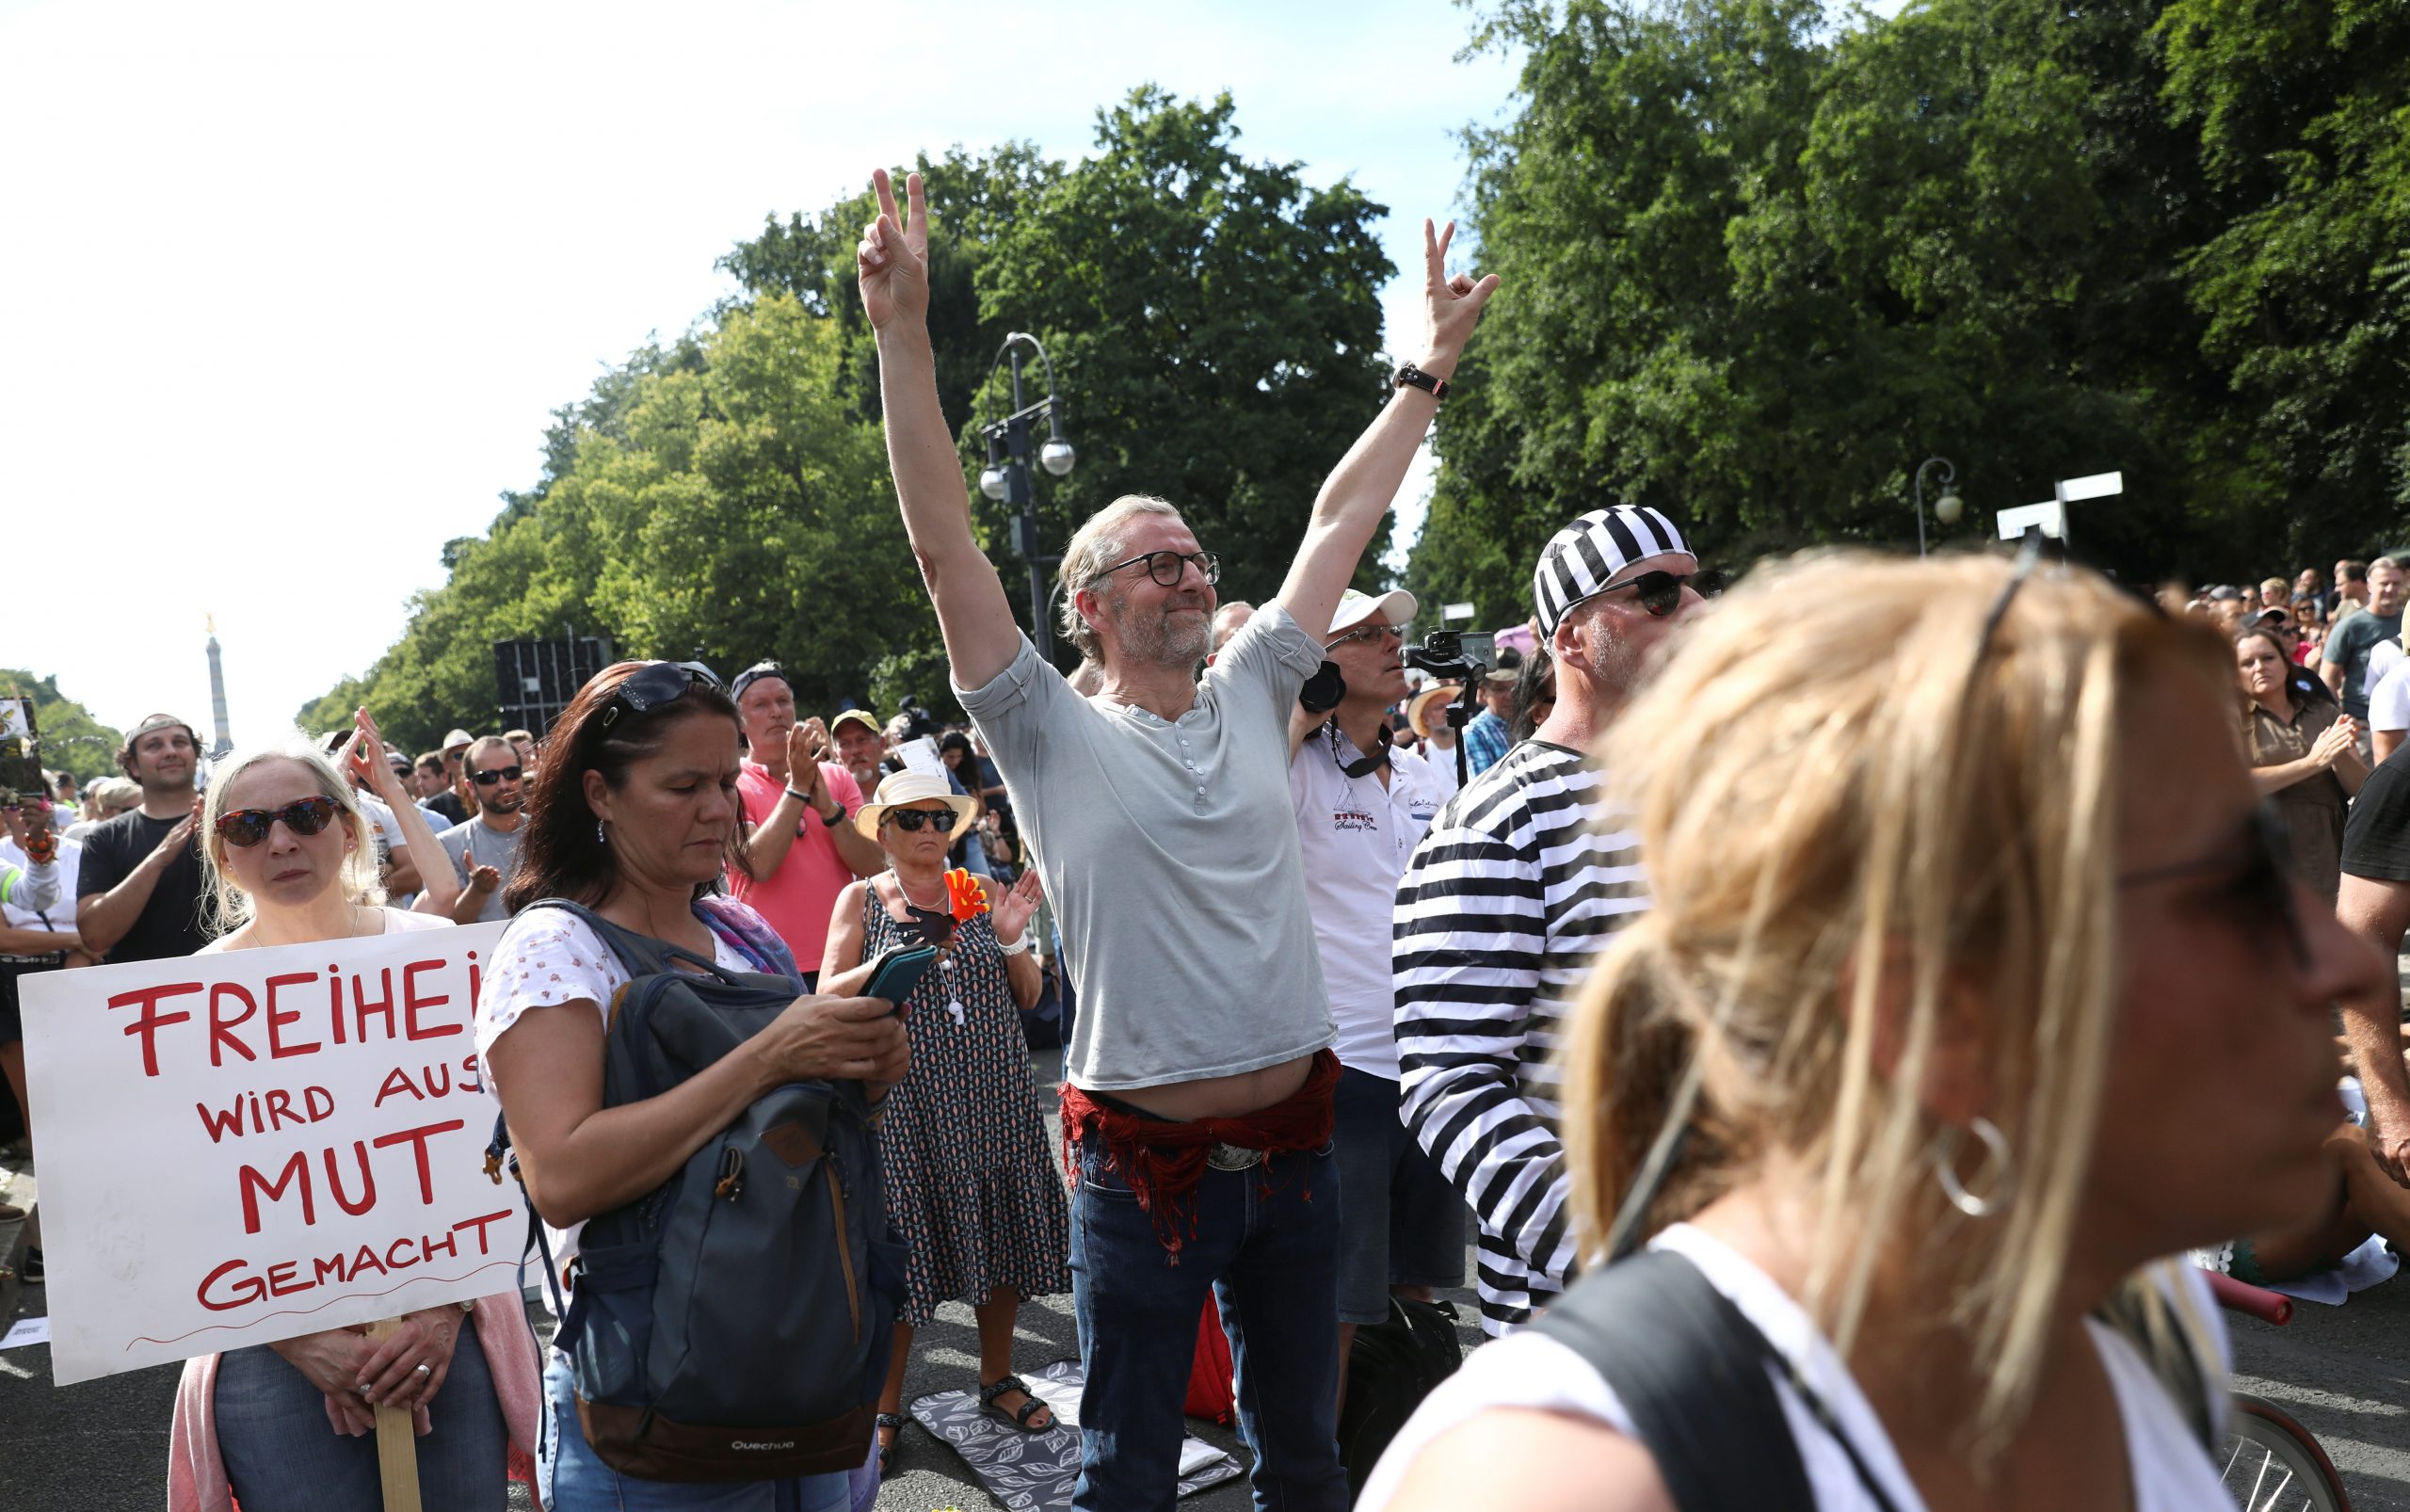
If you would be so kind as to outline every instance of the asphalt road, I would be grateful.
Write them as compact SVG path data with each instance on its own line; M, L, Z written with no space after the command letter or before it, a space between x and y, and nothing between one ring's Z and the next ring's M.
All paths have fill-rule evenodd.
M2235 1388L2277 1401L2320 1437L2344 1477L2358 1512L2410 1512L2410 1274L2331 1308L2302 1302L2286 1328L2229 1316L2237 1365ZM178 1369L165 1366L58 1390L50 1385L47 1345L0 1352L0 1512L156 1512L164 1501L168 1436ZM877 1504L882 1512L916 1512L998 1507L951 1452L914 1423L902 1435L893 1469ZM949 1303L920 1335L907 1381L907 1398L976 1384L976 1336L970 1308ZM1025 1370L1077 1353L1068 1295L1034 1301L1020 1315L1016 1362ZM1183 1502L1194 1512L1239 1512L1251 1504L1244 1475ZM1193 1421L1190 1431L1246 1460L1233 1432ZM1467 1348L1480 1342L1470 1294L1455 1295ZM45 1291L31 1285L18 1297L16 1315L40 1315ZM513 1505L527 1506L522 1488Z

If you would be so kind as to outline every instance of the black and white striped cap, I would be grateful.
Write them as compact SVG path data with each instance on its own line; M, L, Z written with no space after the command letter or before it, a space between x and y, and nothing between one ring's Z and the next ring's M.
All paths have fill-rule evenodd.
M1616 506L1585 513L1553 536L1541 554L1534 579L1535 605L1542 636L1550 635L1567 611L1613 584L1633 562L1666 554L1692 555L1679 531L1662 511L1647 506Z

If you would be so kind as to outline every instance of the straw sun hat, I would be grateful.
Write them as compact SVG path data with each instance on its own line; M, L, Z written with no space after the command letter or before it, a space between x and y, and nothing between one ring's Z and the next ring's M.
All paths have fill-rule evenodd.
M956 835L962 834L976 817L977 806L971 797L955 794L944 778L909 770L892 773L879 783L873 801L864 805L853 819L860 833L877 841L879 827L888 809L931 799L943 799L957 814Z

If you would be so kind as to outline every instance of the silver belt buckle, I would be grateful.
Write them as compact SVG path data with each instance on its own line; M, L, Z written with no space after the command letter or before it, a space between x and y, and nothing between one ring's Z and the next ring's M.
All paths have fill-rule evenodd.
M1238 1171L1252 1168L1261 1162L1262 1150L1216 1142L1209 1149L1208 1165L1216 1170Z

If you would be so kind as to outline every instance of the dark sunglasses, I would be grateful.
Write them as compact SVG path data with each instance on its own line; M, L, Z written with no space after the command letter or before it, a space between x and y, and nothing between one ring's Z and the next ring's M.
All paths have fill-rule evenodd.
M1692 586L1699 574L1677 574L1661 571L1653 571L1622 582L1611 584L1599 590L1599 597L1627 587L1635 588L1637 601L1651 617L1662 618L1672 614L1679 605L1684 588Z
M523 767L518 764L512 764L503 768L480 771L472 774L475 783L480 786L490 786L502 780L520 781L523 776Z
M1208 586L1217 584L1219 574L1219 559L1215 554L1205 552L1184 555L1166 549L1133 556L1104 570L1098 577L1109 576L1131 565L1146 562L1149 574L1159 586L1177 587L1181 579L1183 566L1192 564Z
M911 809L890 810L885 819L906 833L919 832L926 823L941 834L950 833L956 828L959 816L956 810L950 807L942 810L933 811Z
M2243 851L2239 855L2230 850L2209 857L2121 875L2116 881L2120 891L2193 876L2227 871L2236 873L2231 892L2237 901L2261 917L2279 922L2298 967L2307 970L2311 954L2286 859L2289 854L2286 822L2273 802L2263 802L2254 813Z
M612 701L602 716L602 728L608 730L622 710L642 714L683 698L698 681L716 691L724 687L717 677L702 663L654 661L624 678L614 692Z
M319 834L332 821L339 807L333 799L321 796L299 800L276 811L246 810L224 813L216 821L216 832L230 844L245 849L255 846L266 840L275 822L282 821L295 835L306 837Z

